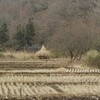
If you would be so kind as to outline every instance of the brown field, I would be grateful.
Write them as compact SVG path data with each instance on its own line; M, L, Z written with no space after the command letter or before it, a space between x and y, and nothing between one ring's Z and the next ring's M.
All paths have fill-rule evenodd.
M30 100L99 100L100 90L100 70L98 69L92 69L72 66L68 66L68 62L67 60L55 59L56 60L53 59L49 60L43 60L25 61L1 61L0 64L0 98L3 99L12 99L17 100L15 99Z

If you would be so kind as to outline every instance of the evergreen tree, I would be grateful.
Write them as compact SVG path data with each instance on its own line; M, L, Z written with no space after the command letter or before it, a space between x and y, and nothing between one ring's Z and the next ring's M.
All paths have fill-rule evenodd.
M21 27L19 28L17 33L16 34L15 38L20 46L21 47L23 48L24 47L27 45L30 46L32 45L33 38L35 35L35 31L33 23L30 19L29 22L29 23L24 26L26 27L22 26L23 27L19 26Z
M30 19L29 22L26 26L25 35L25 41L27 45L32 45L33 38L35 35L35 31L33 23Z
M7 24L4 22L0 22L0 45L2 45L6 42L8 41L7 30L8 32L7 28Z
M18 29L18 31L15 37L16 41L17 39L17 43L20 47L24 47L25 43L25 38L24 40L25 34L23 29Z

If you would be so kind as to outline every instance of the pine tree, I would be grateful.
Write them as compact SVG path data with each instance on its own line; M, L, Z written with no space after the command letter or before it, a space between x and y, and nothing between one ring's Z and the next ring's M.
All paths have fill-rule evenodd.
M17 33L16 34L15 38L20 46L21 47L23 48L24 47L27 45L30 46L32 45L33 38L35 35L35 31L33 23L30 19L29 22L29 23L24 26L20 26L20 28L19 28Z
M32 45L33 38L35 35L35 31L33 23L30 19L29 22L26 26L25 36L25 40L27 45Z
M7 24L4 22L0 22L0 45L2 45L6 42L8 41L7 30L8 32L7 28Z

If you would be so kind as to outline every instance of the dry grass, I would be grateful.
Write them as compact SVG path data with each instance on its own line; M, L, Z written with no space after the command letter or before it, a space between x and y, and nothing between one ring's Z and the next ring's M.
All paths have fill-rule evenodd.
M44 62L46 66L46 64L47 64L51 66L54 66L52 65L59 67L69 67L67 66L78 68L83 68L84 65L84 68L88 68L87 67L84 63L77 61L75 61L71 62L70 58L52 58L44 60L45 59L37 59L37 57L36 57L34 52L22 51L16 51L18 52L14 51L8 51L4 52L1 52L0 55L0 61L34 61L32 60L39 62Z
M55 74L51 74L51 76L46 75L42 75L42 74L37 76L36 74L34 75L28 76L22 74L17 76L13 75L8 75L0 76L0 96L6 98L13 98L11 97L19 98L23 97L24 99L27 95L28 97L41 96L52 96L56 95L63 96L75 96L90 95L95 95L100 96L100 81L99 79L100 75L94 76L96 75L85 75L79 74L73 75L71 74L63 76L62 74L60 75ZM40 100L39 98L38 100Z
M0 53L4 56L3 58L7 60L7 59L10 60L12 59L21 60L34 59L34 52L20 51L15 52L17 51L8 51Z
M45 59L47 60L41 59L37 59L37 58L34 52L22 51L16 51L18 52L10 50L9 51L3 52L0 53L0 61L34 61L41 62L45 62L45 66L47 64L52 66L53 65L60 67L68 67L81 68L85 68L83 69L87 68L96 68L94 66L92 67L91 66L89 67L89 66L86 62L86 57L83 57L81 61L76 60L72 61L71 61L69 57L65 58L63 57L55 58Z

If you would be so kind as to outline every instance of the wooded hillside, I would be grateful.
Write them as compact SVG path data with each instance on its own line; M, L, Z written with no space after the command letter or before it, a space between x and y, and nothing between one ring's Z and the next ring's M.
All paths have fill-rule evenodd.
M17 50L23 49L23 47L32 46L32 45L41 44L39 45L44 44L51 49L58 51L58 52L63 51L63 53L67 53L71 55L71 57L79 55L81 56L83 53L93 48L98 49L96 50L100 51L100 6L100 0L0 0L0 43L1 47L8 47Z

